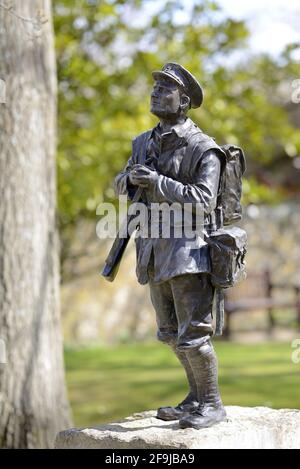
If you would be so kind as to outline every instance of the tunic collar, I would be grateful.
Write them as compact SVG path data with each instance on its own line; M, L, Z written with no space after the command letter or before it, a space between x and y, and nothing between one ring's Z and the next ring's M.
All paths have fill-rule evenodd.
M179 138L183 138L188 136L188 133L192 127L196 127L196 126L191 119L187 117L185 121L183 123L179 123L175 125L171 128L169 132L162 133L162 131L160 123L158 123L156 127L152 130L152 137L155 131L156 132L160 135L160 136L168 134L175 133Z

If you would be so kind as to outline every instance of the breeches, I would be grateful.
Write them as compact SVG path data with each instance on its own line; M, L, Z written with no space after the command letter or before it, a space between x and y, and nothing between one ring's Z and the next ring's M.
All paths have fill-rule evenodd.
M160 341L177 346L178 349L186 349L200 346L208 341L213 334L212 319L212 313L214 292L214 288L211 283L209 275L205 273L191 274L187 274L175 277L160 283L153 282L153 259L151 258L148 268L149 281L151 301L156 312L156 318L158 329L157 337Z

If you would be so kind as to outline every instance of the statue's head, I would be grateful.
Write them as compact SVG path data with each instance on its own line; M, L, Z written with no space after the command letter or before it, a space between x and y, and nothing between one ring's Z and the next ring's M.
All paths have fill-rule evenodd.
M151 96L151 112L159 118L167 118L185 115L191 107L196 108L201 106L203 99L203 91L200 85L194 76L183 67L181 65L174 63L166 63L161 71L154 71L152 75L155 81L153 90Z

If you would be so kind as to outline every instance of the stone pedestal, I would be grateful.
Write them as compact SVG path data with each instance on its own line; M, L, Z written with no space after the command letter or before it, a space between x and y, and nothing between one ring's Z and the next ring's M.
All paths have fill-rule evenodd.
M63 431L58 434L55 443L55 448L85 448L90 449L94 448L111 449L209 449L259 449L270 448L274 449L293 448L300 449L300 411L287 409L275 410L263 407L250 408L238 407L226 407L228 420L208 429L197 430L191 429L180 429L177 422L166 422L155 418L156 412L150 411L132 415L124 420L92 428L75 428Z

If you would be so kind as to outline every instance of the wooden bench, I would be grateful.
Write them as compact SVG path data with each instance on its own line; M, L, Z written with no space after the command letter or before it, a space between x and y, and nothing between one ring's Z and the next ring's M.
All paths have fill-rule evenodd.
M271 333L275 325L274 309L278 309L285 310L289 309L295 310L297 323L300 327L300 285L296 285L285 283L272 283L271 274L269 270L261 272L252 272L248 273L247 280L236 286L225 291L225 323L224 336L229 338L231 333L232 328L231 323L232 315L239 312L247 312L265 310L268 316L268 331ZM282 291L284 294L279 298L275 291ZM286 292L290 292L289 297L286 297Z

